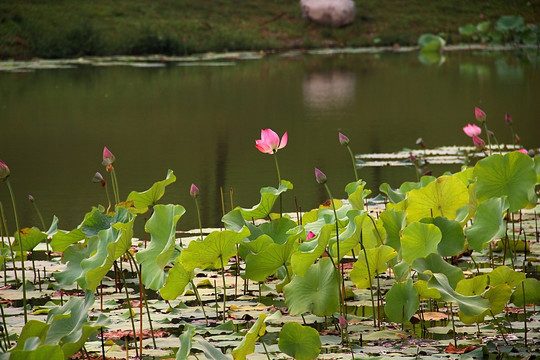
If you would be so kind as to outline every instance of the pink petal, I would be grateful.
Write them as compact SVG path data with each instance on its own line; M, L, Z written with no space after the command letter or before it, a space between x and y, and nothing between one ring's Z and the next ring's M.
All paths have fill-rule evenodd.
M281 139L278 149L280 149L286 146L288 141L288 136L287 132L285 132Z
M261 138L269 147L273 149L277 149L279 145L280 141L279 136L273 130L269 129L266 129L261 131Z
M272 154L272 148L267 145L263 140L256 140L256 148L260 151L264 153Z

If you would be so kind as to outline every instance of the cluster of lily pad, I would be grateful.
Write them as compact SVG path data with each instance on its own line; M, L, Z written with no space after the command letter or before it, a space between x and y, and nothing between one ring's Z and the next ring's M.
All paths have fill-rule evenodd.
M93 207L78 227L70 231L58 230L56 217L48 231L35 228L17 230L14 243L4 244L1 250L2 262L13 261L13 270L16 274L15 260L20 259L23 270L25 255L41 242L50 242L53 251L60 253L66 269L53 274L59 285L71 286L75 284L86 293L84 298L73 296L64 304L51 308L46 321L26 320L26 294L25 299L25 325L14 346L4 336L2 358L18 359L31 358L65 359L78 352L93 333L108 325L107 318L103 313L91 321L88 316L101 282L125 258L134 268L141 285L141 300L146 289L156 291L163 300L175 300L189 289L200 299L193 281L197 273L209 268L221 272L223 283L220 310L224 323L228 318L226 272L232 269L231 258L242 277L262 284L275 282L275 291L283 296L289 315L311 315L334 319L344 347L354 353L349 326L351 314L347 302L354 289L367 289L370 293L373 327L380 330L385 322L399 323L404 329L416 313L422 320L425 302L447 304L454 325L454 315L466 324L495 321L504 340L505 332L497 317L510 303L524 309L526 322L527 306L540 304L540 283L535 278L527 278L524 271L525 263L516 256L518 249L527 250L527 238L509 236L508 224L513 214L537 205L536 187L540 182L540 159L517 151L489 156L455 174L447 173L438 177L424 176L417 182L405 182L397 190L384 183L380 188L386 199L385 207L373 212L366 205L371 192L355 172L356 180L345 186L347 199L333 199L330 189L331 181L320 169L315 169L315 180L326 188L330 202L299 216L283 213L281 198L294 188L292 183L281 178L276 153L287 144L287 132L282 138L267 128L255 144L260 151L274 156L278 178L278 187L262 187L260 202L251 208L236 207L222 217L223 228L204 236L201 224L200 237L180 245L176 236L177 223L186 210L178 204L158 204L167 187L177 179L170 169L165 179L143 192L132 191L122 202L113 165L115 158L108 149L104 148L103 163L110 174L114 195L114 207ZM315 359L322 348L318 331L305 324L286 323L278 334L278 346L282 352L299 359ZM215 358L228 358L206 340L193 337L194 329L187 326L180 338L176 359L186 359L196 348ZM255 350L255 345L266 332L267 315L261 313L239 345L230 352L234 359L243 359ZM489 271L475 269L475 274L468 276L455 263L465 252L474 263L475 254L492 254L497 244L501 244L502 259L491 258ZM144 228L151 238L147 245L133 248L134 222L147 212L151 214ZM379 282L382 275L389 276L393 283L388 292L382 293ZM0 161L0 179L8 181L9 167ZM354 162L347 136L339 134L339 142L347 148ZM189 192L196 201L200 190L193 184ZM279 213L271 213L277 198L281 200ZM96 179L106 188L106 182L100 174ZM137 332L131 315L133 335ZM344 265L353 262L351 271ZM523 335L527 343L527 327Z

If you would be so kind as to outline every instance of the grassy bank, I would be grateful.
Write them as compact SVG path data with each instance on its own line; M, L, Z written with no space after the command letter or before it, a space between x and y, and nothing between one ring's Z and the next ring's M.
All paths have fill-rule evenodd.
M311 23L301 17L299 0L251 0L247 1L229 0L139 0L123 1L101 0L5 0L0 2L0 59L57 58L89 55L148 54L183 55L210 51L257 50L269 51L302 48L415 44L420 34L430 32L436 34L442 33L449 44L470 41L457 32L460 26L485 20L495 23L501 15L520 15L529 23L540 23L540 1L486 0L482 1L428 0L357 0L357 20L348 27L336 29Z

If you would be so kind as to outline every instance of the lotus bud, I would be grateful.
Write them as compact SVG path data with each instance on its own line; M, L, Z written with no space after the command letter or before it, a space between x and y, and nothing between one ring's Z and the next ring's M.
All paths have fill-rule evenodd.
M425 148L425 144L424 140L420 137L416 140L416 144L420 146L421 148Z
M196 185L192 184L191 185L190 192L191 198L192 196L195 200L197 198L199 194L199 190Z
M514 136L514 143L517 144L520 142L520 138L516 133Z
M477 148L481 149L485 148L485 142L479 137L475 135L472 136L473 143Z
M327 178L325 174L317 168L315 168L315 173L316 181L320 184L324 184L327 182Z
M34 197L30 194L29 193L28 198L31 203L34 203L35 201Z
M110 150L106 147L104 147L103 154L103 160L102 164L107 167L107 172L111 167L115 160L115 157Z
M310 230L306 236L306 241L308 241L316 237L316 234L311 231Z
M409 154L409 160L413 163L415 163L417 159L416 158L411 151Z
M103 181L104 179L101 173L100 172L96 172L93 178L92 177L92 182L97 183L99 183Z
M476 120L482 123L486 121L486 114L484 111L477 107L475 107L475 116Z
M4 181L10 176L10 170L8 166L1 160L0 161L0 178L3 182Z
M339 316L339 325L344 328L347 327L348 323L346 319L342 316Z
M347 146L349 143L349 138L340 132L339 132L338 136L340 144L344 146Z
M509 113L505 113L505 122L509 125L511 125L513 122L512 118Z

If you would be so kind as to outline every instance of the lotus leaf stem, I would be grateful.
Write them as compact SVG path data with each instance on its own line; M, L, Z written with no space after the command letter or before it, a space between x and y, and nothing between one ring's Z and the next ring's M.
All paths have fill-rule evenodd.
M124 275L122 271L118 268L117 262L115 260L114 264L122 279L128 305L129 315L132 327L135 346L136 356L139 357L139 354L137 345L136 330L134 321L133 316L133 311L126 280ZM126 336L126 352L128 352L128 347L129 349L127 338ZM142 334L139 335L142 336Z
M12 203L14 215L18 238L20 254L21 258L22 276L23 300L24 323L26 324L28 320L27 317L27 311L26 282L24 260L24 255L21 236L20 235L20 230L16 208L15 200L13 190L10 183L9 178L6 178L5 180L8 187Z
M226 321L226 289L225 274L225 270L224 266L223 257L224 256L220 255L221 266L222 272L223 292L223 323L227 322Z
M45 224L44 219L39 209L35 200L35 198L32 202L32 203L41 222L43 231L46 231L47 229ZM48 236L45 240L47 253L47 259L50 260L50 256L49 241Z
M346 145L346 147L351 157L353 168L355 176L355 180L358 181L359 179L357 172L356 165L356 163L354 155L349 145Z

